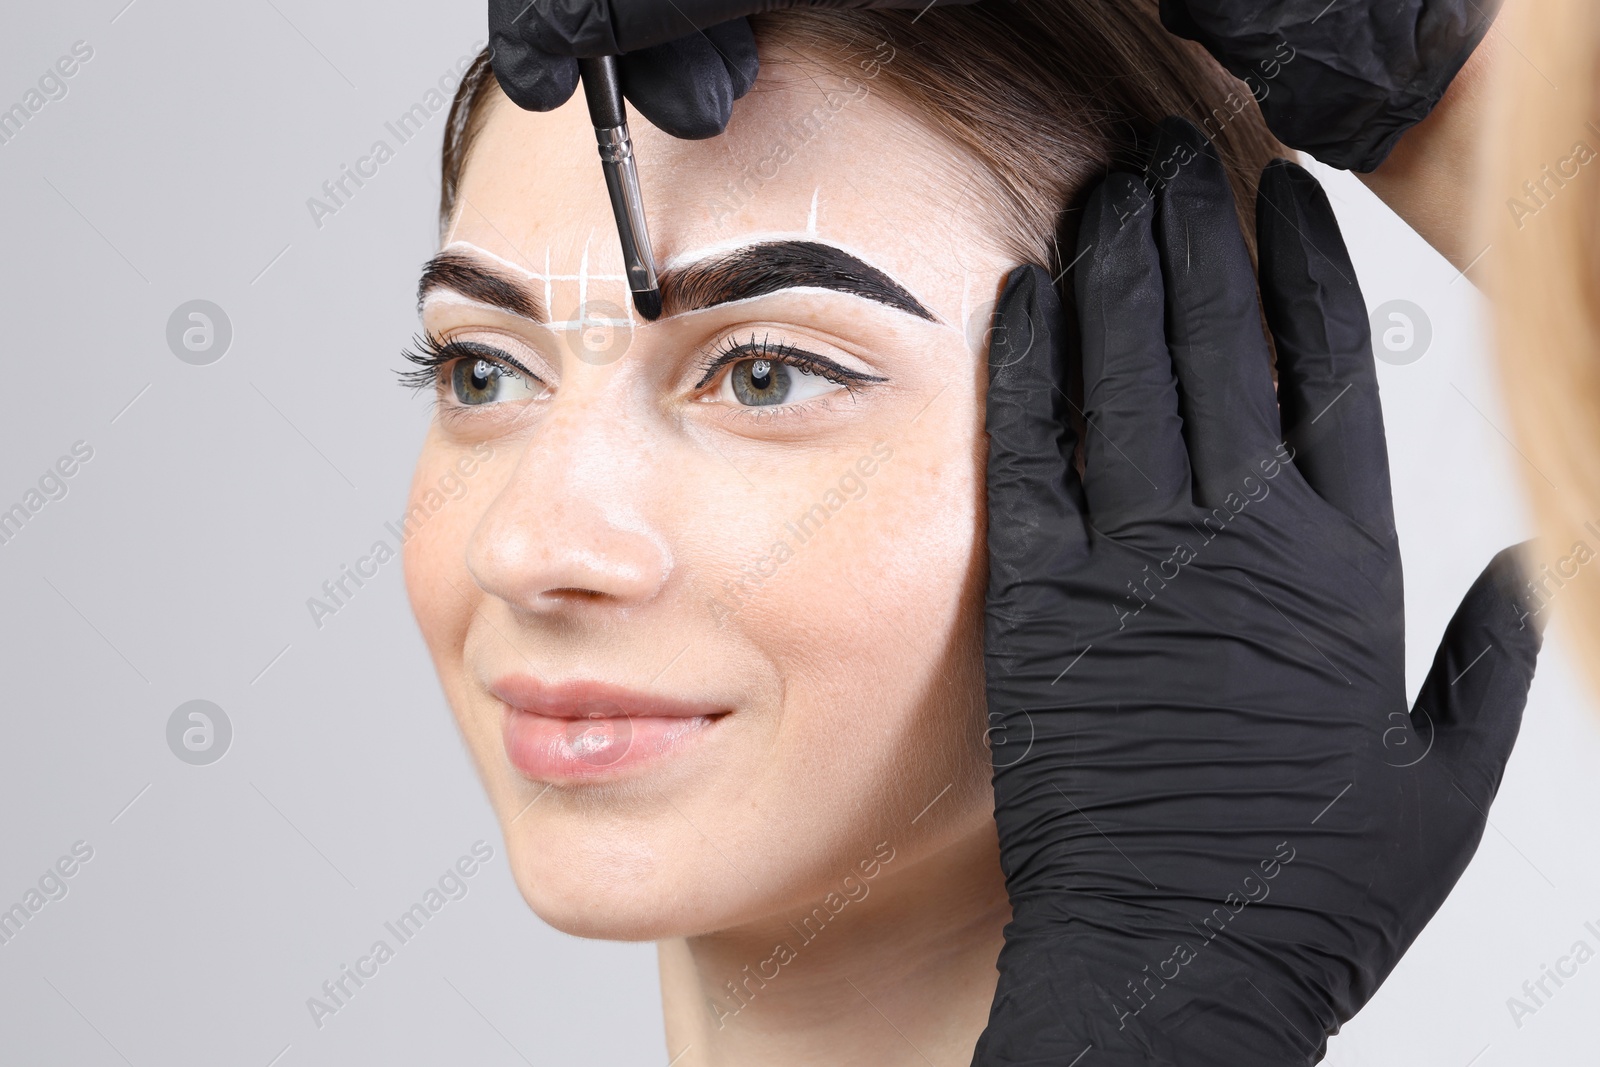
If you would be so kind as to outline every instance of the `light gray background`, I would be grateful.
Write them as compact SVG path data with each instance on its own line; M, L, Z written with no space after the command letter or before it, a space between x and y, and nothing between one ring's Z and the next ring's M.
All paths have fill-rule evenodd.
M460 745L391 563L318 631L304 602L370 545L401 510L427 404L392 384L399 350L412 333L415 272L434 247L441 114L320 230L305 205L483 36L482 0L443 5L256 0L79 0L11 7L0 40L0 109L12 105L80 39L95 55L0 153L7 399L0 425L0 509L12 505L80 438L95 455L0 554L4 732L0 748L0 908L11 905L80 838L95 856L0 954L0 1062L32 1065L665 1063L652 947L580 941L549 930L526 910L509 879L497 828ZM1519 1030L1506 999L1600 924L1600 714L1585 702L1558 630L1547 645L1519 744L1478 857L1450 901L1369 1008L1332 1043L1335 1065L1594 1065L1600 960L1591 962ZM1481 301L1473 288L1347 176L1327 175L1370 305L1410 299L1432 320L1432 348L1415 364L1380 367L1408 586L1408 664L1415 689L1458 597L1493 551L1529 530L1517 479L1536 476L1500 432L1508 425L1485 353ZM319 1031L304 1004L480 838L496 850L483 872ZM181 363L164 340L172 309L194 298L217 302L233 322L231 351L210 367ZM235 730L230 752L209 767L184 764L166 746L168 715L196 697L224 707Z

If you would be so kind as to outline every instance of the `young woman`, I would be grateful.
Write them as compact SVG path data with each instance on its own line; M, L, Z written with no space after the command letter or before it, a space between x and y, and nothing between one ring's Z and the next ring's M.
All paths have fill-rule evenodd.
M537 915L574 935L658 942L669 1055L681 1063L966 1063L990 1014L1010 909L996 828L984 662L986 392L992 307L1018 263L1048 265L1045 287L1080 255L1074 207L1112 166L1145 168L1155 186L1186 181L1211 158L1181 139L1147 156L1163 116L1185 114L1220 149L1246 233L1256 233L1251 190L1274 149L1250 97L1271 92L1275 55L1247 89L1161 29L1151 9L1109 1L1058 5L893 13L792 12L756 21L763 68L724 136L701 142L635 131L666 307L658 322L634 320L582 101L535 115L508 104L481 58L459 90L444 153L442 249L423 272L415 383L436 389L439 409L415 470L415 502L455 474L470 484L468 499L421 526L406 547L407 588L442 682L501 821L516 882ZM1031 352L1021 339L1050 317L1013 321L1001 348ZM1314 833L1341 847L1366 838L1332 818ZM1211 263L1219 246L1197 230L1189 263ZM1248 283L1247 303L1264 385L1271 386ZM1159 300L1138 321L1161 325ZM1393 955L1421 925L1409 918ZM1349 805L1382 796L1363 787Z

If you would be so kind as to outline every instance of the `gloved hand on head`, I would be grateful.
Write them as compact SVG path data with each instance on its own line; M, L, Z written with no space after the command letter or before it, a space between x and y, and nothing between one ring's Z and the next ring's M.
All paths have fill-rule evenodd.
M1347 3L1301 0L1265 5L1242 5L1224 0L1160 0L1161 22L1174 33L1201 43L1256 96L1271 130L1286 144L1335 167L1369 171L1379 165L1402 134L1429 113L1491 26L1498 0L1407 0ZM489 0L489 37L494 73L504 92L523 109L552 110L570 98L578 81L575 59L619 54L625 95L656 127L683 138L709 138L726 128L733 102L751 88L759 68L747 15L810 4L832 8L925 8L973 0L530 0Z
M1499 0L1361 0L1355 3L1324 0L1290 0L1268 4L1242 4L1228 0L1160 0L1161 21L1171 32L1202 43L1224 67L1247 83L1273 133L1286 145L1309 153L1330 166L1366 172L1379 167L1401 135L1429 114L1490 28Z
M1154 192L1137 174L1111 173L1082 214L1075 280L1078 332L1069 334L1050 276L1033 265L1012 273L996 311L987 402L990 573L985 646L996 823L1013 915L999 959L998 990L973 1063L983 1067L1083 1063L1228 1067L1316 1063L1332 1033L1370 998L1444 900L1476 850L1519 725L1541 638L1528 623L1516 562L1502 551L1472 586L1446 631L1415 705L1406 707L1404 606L1381 409L1365 305L1326 195L1301 167L1279 160L1263 172L1257 209L1260 295L1222 164L1194 126L1168 119L1157 142ZM1278 388L1274 389L1261 307L1276 341ZM1082 476L1075 467L1074 415L1085 423ZM1082 413L1069 401L1074 364L1083 371Z
M733 101L743 96L755 81L759 66L754 38L746 20L748 15L811 4L833 8L925 8L942 3L971 4L971 0L785 0L526 0L489 0L489 38L493 71L506 95L525 110L548 111L569 100L578 82L576 59L618 55L624 95L653 125L679 138L700 139L722 132L729 121Z

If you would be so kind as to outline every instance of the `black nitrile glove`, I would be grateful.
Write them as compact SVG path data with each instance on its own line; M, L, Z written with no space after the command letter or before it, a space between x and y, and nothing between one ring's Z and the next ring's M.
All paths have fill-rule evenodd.
M756 45L746 18L753 14L810 4L835 8L925 8L930 0L489 0L489 35L493 72L506 95L525 110L548 111L568 101L579 81L575 59L618 55L623 94L653 125L676 137L696 139L713 136L727 127L733 101L749 90L758 73ZM975 0L932 0L935 4L970 3Z
M1113 172L1089 201L1081 226L1076 288L1081 344L1070 343L1049 275L1033 266L1012 273L996 312L987 403L990 578L987 599L986 661L996 819L1013 920L1006 928L995 1001L972 1062L983 1067L1241 1067L1316 1063L1338 1027L1368 1000L1448 894L1476 849L1519 724L1541 637L1523 622L1518 573L1509 549L1485 569L1450 624L1413 710L1406 707L1402 580L1367 311L1327 198L1306 171L1281 160L1263 172L1257 216L1261 297L1277 346L1280 383L1276 401L1252 268L1222 165L1196 129L1169 119L1156 152L1182 161L1152 196L1137 176ZM1081 348L1086 426L1082 478L1074 467L1066 352Z
M1202 43L1225 68L1245 81L1258 100L1269 127L1285 145L1308 152L1330 166L1366 172L1381 164L1401 134L1428 115L1489 29L1500 0L1286 0L1269 4L1216 0L1160 0L1161 21L1171 32Z

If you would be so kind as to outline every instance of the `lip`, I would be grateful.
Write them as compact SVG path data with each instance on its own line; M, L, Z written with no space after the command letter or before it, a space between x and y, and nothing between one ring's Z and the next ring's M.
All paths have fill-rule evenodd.
M550 683L525 675L510 675L493 682L488 689L503 705L502 739L510 763L526 777L538 781L606 779L667 758L699 739L732 709L709 702L688 700L640 692L607 683L584 680Z

